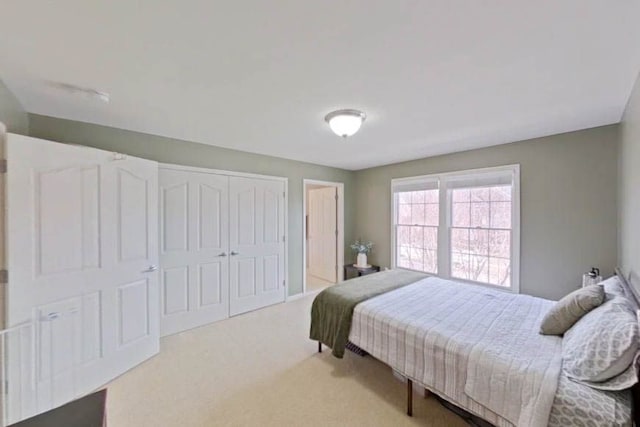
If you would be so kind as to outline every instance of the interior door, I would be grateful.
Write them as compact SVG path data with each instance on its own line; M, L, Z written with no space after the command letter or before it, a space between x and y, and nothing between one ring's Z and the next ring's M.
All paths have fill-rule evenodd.
M8 284L7 321L9 327L35 320L34 397L24 397L9 415L10 422L50 409L97 388L159 351L157 208L157 163L84 147L73 146L12 134L7 138L7 229L8 269L11 277ZM25 366L8 361L9 377L20 377L15 371ZM18 397L10 392L16 385L9 383L9 401Z
M230 177L230 206L229 226L230 234L230 314L234 315L284 301L285 297L284 243L284 212L285 186L283 181L262 179Z
M309 190L309 210L308 214L309 218L308 248L309 252L309 271L311 275L333 283L337 282L337 188L333 187L326 187L322 188L314 189Z
M161 168L159 177L160 183L161 229L161 335L168 335L229 317L229 271L228 192L229 180L227 176L166 168Z

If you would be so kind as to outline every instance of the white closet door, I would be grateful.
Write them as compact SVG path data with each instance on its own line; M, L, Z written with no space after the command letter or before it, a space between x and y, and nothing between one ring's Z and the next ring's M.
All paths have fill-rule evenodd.
M161 223L161 281L162 305L161 332L163 336L192 328L229 317L228 206L228 177L219 175L161 168L160 173Z
M157 233L157 163L146 160L127 158L98 150L61 144L17 135L9 135L7 142L8 269L10 273L7 296L7 322L10 327L35 319L36 357L32 360L8 360L8 382L9 421L13 422L57 406L99 387L157 352L159 348L157 273L154 268L158 260ZM31 371L25 368L33 362Z
M234 315L284 301L285 297L284 244L284 195L285 187L282 181L249 178L231 177L230 184L230 314Z
M335 283L337 280L337 188L333 187L327 187L325 188L313 189L309 191L309 237L308 241L309 259L309 271L312 275L327 281Z

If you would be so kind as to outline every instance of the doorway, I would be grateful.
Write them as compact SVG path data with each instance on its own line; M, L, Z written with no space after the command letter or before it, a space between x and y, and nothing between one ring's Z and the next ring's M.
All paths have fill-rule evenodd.
M303 287L304 292L316 292L343 281L344 238L344 183L312 180L304 179L303 184L303 225L304 229L303 238L303 260L304 264Z

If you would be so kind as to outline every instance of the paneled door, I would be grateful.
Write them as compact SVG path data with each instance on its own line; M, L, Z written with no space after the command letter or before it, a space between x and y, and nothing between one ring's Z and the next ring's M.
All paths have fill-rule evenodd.
M163 336L192 328L229 317L229 255L228 192L229 180L228 176L166 168L160 168L161 246L161 332Z
M26 372L24 361L8 360L8 378L9 421L13 422L60 405L101 386L159 351L157 208L157 163L89 148L73 146L10 134L7 140L8 273L7 323L9 327L35 320L35 350L33 370ZM24 377L32 373L34 377L25 382ZM32 387L33 395L24 391Z
M285 301L285 276L284 261L285 247L284 236L285 218L284 214L285 186L282 181L239 177L230 177L230 214L229 219L230 241L230 315L235 315L269 305Z
M308 210L309 224L308 239L309 261L309 273L314 276L333 283L337 281L337 187L326 187L309 190L309 206Z

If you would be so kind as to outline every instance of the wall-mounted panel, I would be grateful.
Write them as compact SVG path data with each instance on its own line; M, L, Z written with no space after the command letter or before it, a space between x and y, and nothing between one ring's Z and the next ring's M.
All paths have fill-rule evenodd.
M182 267L168 268L163 270L162 278L163 296L163 315L169 315L181 312L185 312L189 310L188 291L188 282L189 276L188 267L184 266Z
M280 238L279 221L279 203L282 196L274 191L267 188L264 192L264 210L262 218L263 218L263 243L278 243Z
M82 330L81 345L81 359L84 364L90 363L102 357L103 356L102 339L103 332L102 327L101 292L94 292L82 296L81 317Z
M122 346L133 342L141 338L146 337L149 333L149 308L148 304L149 300L148 295L149 290L147 280L140 280L118 287L118 312L119 334L119 345Z
M255 225L256 215L255 190L254 188L249 188L237 194L237 227L238 245L254 245L256 242L255 235L256 223Z
M148 223L148 216L147 212L148 200L148 195L147 180L134 174L128 170L118 169L118 187L116 204L119 213L118 220L119 258L120 261L130 261L148 258L148 250L147 246L148 238L140 238L141 232L147 237Z
M223 193L220 189L204 184L199 185L198 227L199 249L210 249L222 247L222 230L221 226L222 212L223 207L222 202Z
M37 368L38 372L37 377L39 381L51 381L56 377L72 371L80 362L79 352L82 334L81 298L72 298L58 302L41 306L36 309L38 321L38 334L39 358Z
M278 289L280 285L279 271L279 267L280 259L279 255L272 255L263 257L263 291L268 292L273 291Z
M38 273L44 275L66 272L80 271L87 268L95 268L100 266L100 236L99 197L100 187L98 166L90 168L69 168L36 173L34 180L37 184L35 189L36 205L37 249Z
M81 179L82 177L82 228L83 268L97 268L101 266L100 227L100 196L100 167L82 168Z
M162 229L162 248L163 252L183 251L188 250L188 184L187 182L170 187L162 188L162 216L163 220Z
M249 258L236 261L237 274L238 280L238 290L237 297L242 298L252 296L256 294L256 270L255 259Z
M212 263L202 264L199 267L199 304L201 308L210 305L220 304L222 301L222 286L228 286L228 283L223 283L222 266L220 262L216 262Z

